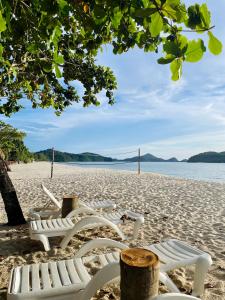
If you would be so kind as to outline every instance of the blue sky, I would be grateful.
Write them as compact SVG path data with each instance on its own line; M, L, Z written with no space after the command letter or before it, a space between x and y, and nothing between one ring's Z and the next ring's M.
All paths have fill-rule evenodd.
M102 106L98 107L83 108L80 104L75 104L64 112L60 117L56 117L52 110L32 110L29 106L9 119L0 117L5 121L22 130L27 132L26 145L33 151L54 147L59 150L77 153L89 151L121 158L114 154L135 150L140 146L142 154L148 152L161 157L166 158L174 156L180 159L186 158L197 153L211 150L216 151L225 151L225 53L215 57L208 52L201 62L193 64L188 63L184 64L182 80L175 83L170 80L170 72L167 66L158 65L156 60L159 56L151 53L147 54L137 49L122 55L113 55L108 45L98 57L98 63L112 67L118 81L118 89L115 94L117 102L114 106L108 106L104 98L100 95ZM217 26L214 30L215 35L225 44L225 1L207 0L209 1L197 1L207 3L212 13L213 23ZM194 1L183 1L188 4ZM193 34L193 38L198 37Z

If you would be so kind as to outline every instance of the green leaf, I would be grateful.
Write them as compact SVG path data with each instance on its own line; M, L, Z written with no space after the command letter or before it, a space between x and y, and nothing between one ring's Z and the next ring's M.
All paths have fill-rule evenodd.
M56 51L54 54L54 62L57 64L64 64L64 57L62 55L58 55L58 54Z
M172 73L172 80L176 81L180 79L182 72L182 64L181 59L177 59L173 61L170 66L170 69Z
M58 42L60 37L62 33L62 32L59 26L57 25L54 29L52 34L50 38L50 41L53 42L54 46L56 47L58 46Z
M52 71L53 67L51 62L43 61L41 65L42 65L43 70L48 73Z
M142 0L143 5L146 9L147 8L149 4L149 0Z
M157 12L152 15L151 15L150 32L153 37L155 37L159 35L163 27L163 20L161 16L158 12Z
M211 53L215 55L219 55L222 51L223 47L222 43L214 36L212 32L209 31L208 33L209 39L208 47Z
M172 62L176 57L172 55L167 55L165 58L163 57L160 58L156 61L160 64L168 64Z
M166 3L173 6L176 6L180 4L180 0L166 0Z
M56 75L57 78L61 78L62 76L61 72L57 64L54 64L55 71Z
M27 46L27 49L30 53L34 54L38 52L38 49L37 44L31 44Z
M0 44L0 58L2 58L4 47L3 48L2 44Z
M2 13L0 10L0 32L2 32L6 30L6 22L2 15Z
M201 5L200 10L201 16L203 23L206 28L209 28L211 23L211 17L210 13L206 4L205 3Z
M102 6L95 5L93 12L95 18L96 18L100 19L104 17L106 13L105 12L104 8L100 7Z
M135 10L135 16L137 17L141 17L143 18L148 17L152 14L156 12L157 12L157 8L139 8Z
M63 9L68 5L67 1L63 0L57 0L57 2L61 10L65 10Z
M178 42L172 41L168 41L163 45L163 49L167 54L171 54L177 57L178 55L179 57L179 51L180 53L179 47L177 43Z
M113 10L113 16L111 18L112 23L113 27L117 29L120 24L121 20L123 16L123 14L121 10L120 11L120 7L115 7Z
M206 50L206 49L202 40L200 39L196 40L192 40L188 42L188 47L186 53L185 60L189 62L195 62L200 61L203 55Z

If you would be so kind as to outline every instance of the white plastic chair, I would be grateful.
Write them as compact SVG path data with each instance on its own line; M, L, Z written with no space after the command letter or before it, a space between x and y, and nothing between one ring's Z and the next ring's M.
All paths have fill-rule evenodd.
M170 239L160 243L156 243L151 245L143 248L148 249L157 254L160 260L160 268L161 272L160 279L172 292L179 292L179 290L169 277L167 274L167 272L175 269L188 266L195 265L195 269L193 282L192 295L195 296L201 296L204 292L204 283L208 270L212 263L211 256L207 253L200 250L182 241L174 239ZM97 247L101 247L113 245L114 240L106 239L96 239L89 242L83 245L76 254L75 257L83 257L90 251Z
M198 298L193 296L181 294L179 293L169 293L165 294L159 295L153 298L152 300L201 300Z
M70 300L68 299L85 300L90 299L101 286L105 283L120 275L119 263L119 252L114 252L98 255L84 256L93 249L105 247L125 249L129 247L125 244L109 239L95 239L83 245L77 253L75 257L71 259L45 263L41 263L17 267L12 270L8 290L7 300L11 300L24 299L22 300L35 299L57 299ZM206 259L205 253L190 246L180 241L174 240L158 244L159 245L168 243L173 244L177 247L179 244L179 249L185 248L187 252L189 251L189 258L196 256L197 260L203 256ZM173 292L180 292L171 280L165 273L162 266L160 269L160 280ZM196 300L196 298L190 296L186 296L178 298L178 294L169 294L156 297L154 300ZM92 262L96 262L100 269L92 278L88 272L86 266ZM174 268L181 266L181 258L179 255L177 266L174 264ZM212 261L208 254L208 264ZM186 265L185 259L182 264ZM204 277L205 273L200 275ZM188 264L191 264L190 259ZM194 248L195 254L193 252Z
M62 218L47 220L41 220L31 221L29 229L31 239L36 240L40 240L43 244L46 251L50 250L49 238L57 236L64 236L64 237L60 245L63 248L65 248L74 235L81 231L98 227L106 226L109 227L119 235L122 240L124 240L127 238L118 226L120 224L124 224L123 215L134 221L133 234L132 238L135 239L138 237L139 230L141 226L144 222L144 218L142 215L129 211L118 211L109 213L101 214L90 208L82 207L75 210L68 214L67 218ZM85 216L79 220L74 224L72 220L74 218L78 218L82 214L90 214L93 216Z
M47 206L40 208L31 208L29 212L29 216L33 219L38 220L52 218L56 218L60 215L62 206L61 204L54 196L44 185L45 184L41 184L42 189L49 198L54 206L54 207L50 209L50 204L47 204ZM116 208L116 204L113 202L109 200L100 200L90 201L86 203L80 200L79 203L80 207L85 207L95 209L99 209L101 210L106 209L110 211Z

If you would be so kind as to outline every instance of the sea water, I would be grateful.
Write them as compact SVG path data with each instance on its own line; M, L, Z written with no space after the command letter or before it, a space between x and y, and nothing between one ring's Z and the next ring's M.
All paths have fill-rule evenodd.
M197 163L175 162L141 162L141 171L155 173L183 178L208 181L223 182L225 183L225 163ZM87 168L105 168L109 169L120 170L137 171L138 167L137 162L128 163L120 162L70 162L66 164Z

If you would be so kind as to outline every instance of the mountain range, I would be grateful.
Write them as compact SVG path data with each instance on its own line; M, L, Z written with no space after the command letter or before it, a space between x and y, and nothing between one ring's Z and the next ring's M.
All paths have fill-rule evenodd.
M123 161L138 162L139 158L138 156L136 156L119 160L117 159L93 153L88 152L77 154L59 151L55 150L54 153L54 160L57 162L71 162L75 161L80 162L108 162ZM192 156L188 159L181 160L181 162L195 163L199 162L206 163L225 163L225 152L215 152L211 151L202 153ZM165 159L157 157L149 153L140 156L140 161L143 162L180 162L174 157L169 159ZM52 149L48 149L40 151L34 153L34 159L38 161L52 161Z
M98 154L92 153L87 152L78 154L63 152L55 150L54 153L54 161L59 162L70 162L75 161L82 162L86 162L90 161L95 162L108 162L119 161L123 161L138 162L139 158L138 156L133 157L120 160L109 157L106 157ZM160 158L159 158L149 153L144 155L140 156L140 162L178 162L178 160L174 157L167 160ZM34 153L34 156L35 160L40 161L51 161L52 159L52 149L49 149L40 151Z

